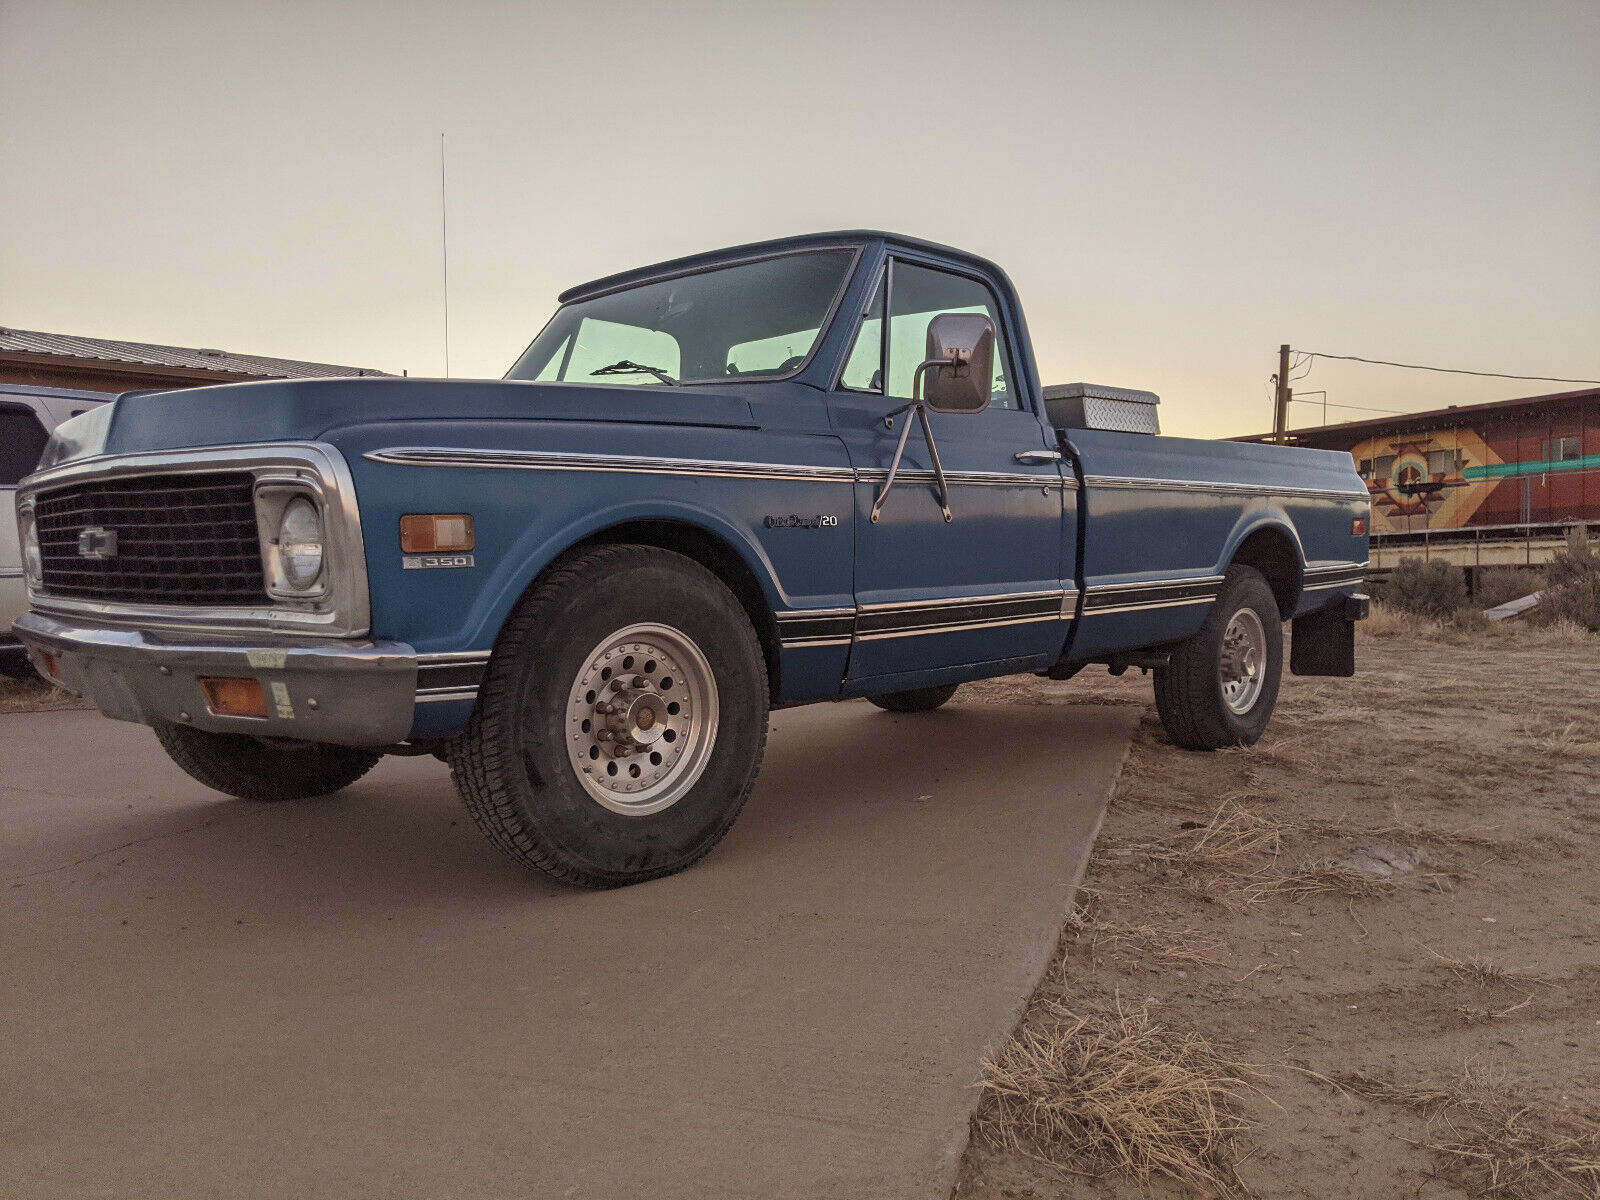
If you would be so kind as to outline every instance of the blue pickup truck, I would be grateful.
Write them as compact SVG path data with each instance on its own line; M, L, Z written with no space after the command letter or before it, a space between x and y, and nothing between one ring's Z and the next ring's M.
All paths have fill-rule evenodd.
M565 292L555 315L501 381L357 379L254 383L128 395L60 426L16 500L31 608L15 625L37 668L111 717L148 724L179 766L208 787L265 802L334 792L358 779L388 752L445 759L467 807L486 836L513 859L575 885L615 887L679 871L709 852L734 822L760 769L770 708L861 696L897 714L935 710L966 680L1028 672L1065 679L1089 664L1151 670L1161 721L1176 744L1199 750L1256 742L1275 707L1288 621L1296 674L1351 675L1367 548L1368 497L1347 454L1158 436L1150 394L1089 386L1041 387L1022 310L1008 277L990 261L944 246L877 232L845 232L746 245L613 275Z

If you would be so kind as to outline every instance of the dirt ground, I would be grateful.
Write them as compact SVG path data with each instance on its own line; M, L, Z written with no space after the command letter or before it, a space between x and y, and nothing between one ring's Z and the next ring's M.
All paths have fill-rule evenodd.
M1354 680L1286 678L1273 724L1257 748L1190 754L1168 744L1154 715L1149 679L1004 680L963 688L963 698L1062 704L1089 701L1150 706L1125 766L1072 920L1011 1044L992 1066L955 1193L961 1200L1124 1196L1405 1197L1600 1196L1600 637L1497 626L1471 635L1382 615L1361 638ZM1175 1081L1195 1063L1187 1109Z

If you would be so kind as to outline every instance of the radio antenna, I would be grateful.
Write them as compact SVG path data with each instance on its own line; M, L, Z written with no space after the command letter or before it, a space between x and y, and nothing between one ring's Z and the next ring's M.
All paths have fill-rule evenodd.
M450 345L448 279L448 248L445 134L441 131L440 141L441 219L441 247L445 377L450 377Z

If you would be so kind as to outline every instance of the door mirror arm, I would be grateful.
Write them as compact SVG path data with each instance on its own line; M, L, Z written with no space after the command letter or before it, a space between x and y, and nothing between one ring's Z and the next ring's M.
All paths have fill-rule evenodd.
M961 366L962 362L959 351L952 351L950 358L934 358L926 360L917 367L913 377L914 399L886 414L884 418L885 428L893 429L896 416L907 414L885 482L875 501L870 514L870 521L877 524L884 503L895 482L911 428L910 414L914 412L921 426L938 486L939 500L944 520L948 523L954 519L949 504L948 486L927 414L927 405L921 394L926 371L931 368Z
M932 318L927 329L925 359L914 371L912 385L913 400L885 415L885 427L892 429L896 416L907 415L886 480L870 512L870 521L877 524L885 500L894 485L910 431L909 413L914 412L922 429L938 487L940 506L946 523L953 521L947 484L927 414L928 409L950 413L977 413L987 408L991 398L995 327L986 315L946 312Z

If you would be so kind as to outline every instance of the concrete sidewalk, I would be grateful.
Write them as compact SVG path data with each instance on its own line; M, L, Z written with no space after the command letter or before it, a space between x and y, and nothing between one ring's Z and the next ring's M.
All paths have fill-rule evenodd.
M857 702L776 713L763 777L739 824L709 859L683 875L608 894L559 889L499 858L469 824L440 763L392 758L340 797L264 807L226 800L191 782L164 758L149 731L78 712L0 716L0 860L7 911L0 929L0 1195L23 1198L329 1197L944 1197L963 1147L980 1057L1006 1037L1051 950L1137 716L1131 708L960 706L917 717L892 716Z

